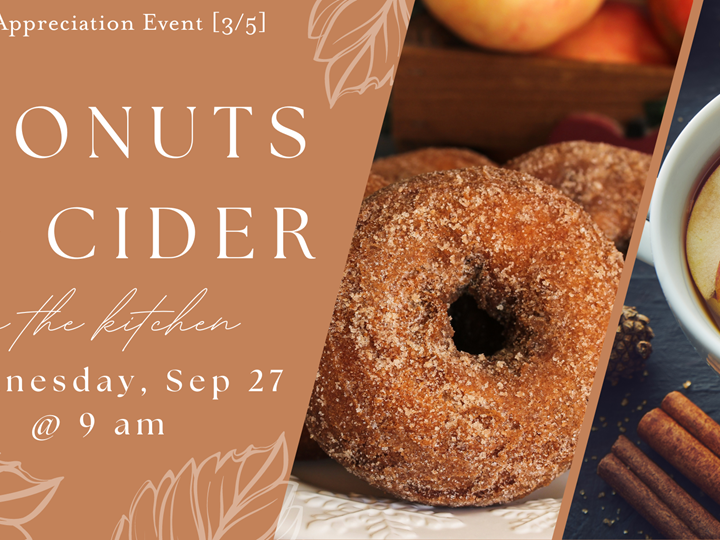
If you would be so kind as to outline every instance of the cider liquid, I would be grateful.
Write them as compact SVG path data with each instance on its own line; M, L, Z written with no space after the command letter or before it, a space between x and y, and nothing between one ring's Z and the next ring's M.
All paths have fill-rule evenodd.
M718 150L711 158L703 168L694 186L690 197L686 206L685 213L683 237L685 256L685 264L687 273L692 283L694 293L698 304L701 305L706 316L714 325L719 332L720 330L720 314L716 313L710 306L708 302L703 298L694 282L687 260L687 250L686 246L687 238L687 229L691 213L697 199L703 187L714 171L720 167L720 150ZM718 220L718 227L720 227L720 217ZM718 295L718 291L716 291L716 298Z

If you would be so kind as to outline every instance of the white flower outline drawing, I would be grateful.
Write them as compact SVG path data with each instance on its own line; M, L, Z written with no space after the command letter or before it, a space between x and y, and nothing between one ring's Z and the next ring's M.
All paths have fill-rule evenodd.
M408 27L410 16L407 0L317 0L311 11L308 29L308 38L318 40L314 56L314 61L327 63L325 74L325 88L331 109L341 96L350 93L364 93L369 87L379 88L386 84L393 84L396 65L401 52L405 33ZM344 22L358 19L355 11L366 11L366 22L354 27Z
M54 496L63 478L59 477L49 480L43 480L36 478L25 471L22 467L20 462L16 461L10 462L0 461L0 486L4 475L9 475L19 478L22 484L28 487L5 493L0 492L0 527L5 526L14 528L22 534L26 540L33 540L23 526L38 516L46 507ZM17 503L23 499L30 501L29 508L12 517L4 514L7 506L13 506L14 511L18 512ZM32 503L38 496L41 496L39 503Z
M233 450L223 455L219 452L208 457L198 465L194 459L190 459L177 475L169 470L156 487L150 480L144 483L133 499L129 513L122 516L112 535L112 540L176 540L186 538L196 538L200 540L220 540L225 537L234 537L247 518L255 515L285 496L290 466L285 436L283 432L274 444L264 447L249 446L242 452ZM258 540L269 540L275 527L274 523ZM186 526L191 522L195 526L194 536L190 536Z

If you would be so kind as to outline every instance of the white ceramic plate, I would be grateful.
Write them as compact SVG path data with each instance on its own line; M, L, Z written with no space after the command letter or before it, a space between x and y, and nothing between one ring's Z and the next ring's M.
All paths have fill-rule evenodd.
M551 539L554 530L568 473L562 475L549 485L514 503L486 508L455 509L424 506L387 498L385 494L347 472L332 460L296 462L286 496L276 538L281 539L534 539Z

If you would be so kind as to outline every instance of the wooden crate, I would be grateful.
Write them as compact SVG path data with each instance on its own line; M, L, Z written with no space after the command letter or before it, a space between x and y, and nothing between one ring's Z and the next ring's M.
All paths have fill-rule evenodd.
M501 161L545 143L554 126L570 113L592 112L606 115L622 123L644 115L644 102L665 98L670 86L674 69L668 67L589 63L522 55L512 55L488 52L466 47L439 27L428 15L412 20L394 86L392 108L393 136L399 150L431 145L451 145L475 148Z

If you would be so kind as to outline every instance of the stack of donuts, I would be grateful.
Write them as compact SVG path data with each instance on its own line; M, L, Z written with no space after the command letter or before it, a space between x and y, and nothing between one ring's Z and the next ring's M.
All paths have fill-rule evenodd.
M572 142L538 148L499 167L481 155L466 150L429 149L375 161L362 205L306 419L308 434L327 454L357 476L399 498L430 505L484 506L516 500L547 484L570 466L610 318L624 259L619 250L626 250L649 166L649 155L603 144ZM299 451L307 453L307 439Z

